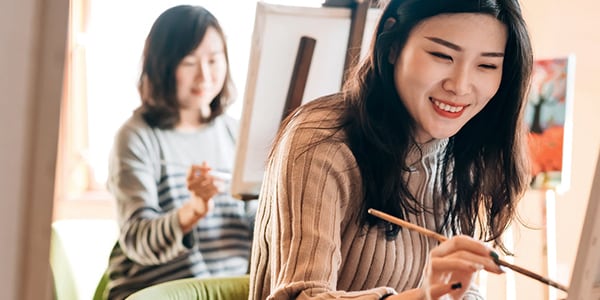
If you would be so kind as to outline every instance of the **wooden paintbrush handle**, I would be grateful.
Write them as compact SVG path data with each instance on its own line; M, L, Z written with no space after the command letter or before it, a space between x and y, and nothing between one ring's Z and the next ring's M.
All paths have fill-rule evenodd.
M389 222L403 227L409 229L414 230L426 236L431 237L441 242L447 241L447 237L425 228L408 222L377 210L370 208L368 213ZM506 267L525 276L529 277L536 280L566 292L569 291L567 287L554 281L519 266L513 265L496 257L493 257L496 264Z

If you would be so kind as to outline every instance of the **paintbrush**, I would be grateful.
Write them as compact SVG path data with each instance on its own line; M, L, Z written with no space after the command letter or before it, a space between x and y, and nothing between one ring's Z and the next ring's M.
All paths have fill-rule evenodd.
M216 178L226 181L231 181L232 176L231 173L223 171L211 169L208 173ZM163 160L160 161L160 162L162 166L173 166L181 168L188 168L192 165L190 164L186 164L179 162L170 162Z
M430 230L382 212L371 208L367 211L370 214L394 224L401 226L408 229L416 231L426 236L431 237L441 242L447 241L447 237ZM568 288L565 286L552 280L542 276L524 268L511 264L498 258L497 254L492 256L496 264L506 267L527 277L534 279L543 283L561 290L567 292Z

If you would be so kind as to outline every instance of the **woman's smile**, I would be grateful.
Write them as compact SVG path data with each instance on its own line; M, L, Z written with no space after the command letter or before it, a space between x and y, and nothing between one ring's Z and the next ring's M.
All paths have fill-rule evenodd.
M459 118L463 113L465 108L470 105L458 105L447 101L441 100L431 97L429 97L430 102L431 102L435 112L439 114L440 116L448 118Z

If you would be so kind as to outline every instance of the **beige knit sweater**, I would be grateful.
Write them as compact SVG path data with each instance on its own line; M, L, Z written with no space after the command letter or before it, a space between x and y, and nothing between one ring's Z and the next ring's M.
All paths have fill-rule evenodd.
M395 240L387 241L382 230L375 227L367 230L358 226L357 218L361 202L361 175L348 145L328 139L311 148L305 147L335 133L329 129L338 112L328 111L318 111L310 114L300 113L288 126L285 134L274 150L274 158L268 162L257 214L251 268L250 299L378 299L383 295L421 286L428 252L437 245L436 241L409 230L401 230ZM439 163L440 150L446 145L446 140L432 142L421 146L421 151L412 151L409 157L413 169L406 174L411 192L427 207L432 207L431 195L440 190ZM410 222L432 229L442 220L429 214L408 216ZM483 299L475 293L468 293L467 299Z

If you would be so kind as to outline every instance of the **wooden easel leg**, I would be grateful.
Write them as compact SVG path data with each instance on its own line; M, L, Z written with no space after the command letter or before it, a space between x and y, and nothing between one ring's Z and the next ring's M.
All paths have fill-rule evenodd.
M288 115L288 114L301 105L304 92L306 85L312 59L316 43L316 39L302 35L299 45L295 63L291 79L281 120L283 121Z

